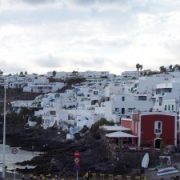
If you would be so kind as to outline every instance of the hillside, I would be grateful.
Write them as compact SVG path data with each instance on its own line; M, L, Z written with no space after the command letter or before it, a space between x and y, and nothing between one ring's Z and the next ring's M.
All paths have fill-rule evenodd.
M35 93L23 92L22 89L7 89L6 94L7 102L8 106L10 102L17 100L31 100L35 99L36 96L40 95L40 93ZM2 87L0 87L0 112L3 112L3 108L4 96L4 88Z

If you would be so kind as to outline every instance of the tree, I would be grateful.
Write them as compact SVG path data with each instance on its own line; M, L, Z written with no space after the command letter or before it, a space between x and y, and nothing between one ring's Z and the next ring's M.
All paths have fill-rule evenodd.
M178 71L180 71L180 65L178 65L177 68Z
M180 71L180 65L177 64L173 67L174 71Z
M57 76L56 75L56 71L53 71L52 74L53 77Z
M139 68L142 72L143 66L143 65L139 65Z
M68 86L70 86L74 84L78 84L86 81L87 80L83 77L71 77L73 78L68 78L65 80L65 84L66 82Z
M136 68L138 72L138 77L140 75L139 72L140 69L142 72L143 67L144 66L138 63L137 65L136 63Z
M136 63L136 68L139 73L140 66L139 62L137 65Z
M166 72L166 68L164 66L160 66L160 71L161 73L165 73Z
M169 65L169 70L172 71L173 71L173 66L171 65Z
M0 75L3 75L3 71L1 69L0 71Z
M75 77L79 75L78 71L73 71L72 74L73 77Z

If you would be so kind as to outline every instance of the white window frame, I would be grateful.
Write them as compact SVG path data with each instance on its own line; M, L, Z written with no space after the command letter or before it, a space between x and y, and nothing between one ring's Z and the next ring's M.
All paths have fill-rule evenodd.
M154 133L157 134L162 134L162 124L163 126L162 121L158 121L160 120L154 122Z

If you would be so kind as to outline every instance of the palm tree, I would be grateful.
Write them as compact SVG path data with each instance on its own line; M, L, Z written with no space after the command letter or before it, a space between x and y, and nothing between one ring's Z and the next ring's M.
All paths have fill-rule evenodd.
M138 77L140 75L139 70L141 70L142 72L143 66L144 65L142 65L138 63L137 65L136 63L136 68L138 72Z
M140 68L140 66L139 62L137 65L136 63L136 68L138 72Z
M142 72L143 66L143 65L139 65L139 68Z
M141 76L142 74L143 65L140 65L139 68L141 72L140 73Z

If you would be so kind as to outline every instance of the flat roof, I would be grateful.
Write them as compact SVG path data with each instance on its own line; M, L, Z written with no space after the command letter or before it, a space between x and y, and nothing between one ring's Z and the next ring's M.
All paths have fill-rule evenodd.
M116 132L110 133L109 133L105 135L106 137L111 138L137 138L137 136L134 136L134 135L119 131Z
M130 118L122 118L121 121L125 120L126 121L132 121L132 119Z
M128 128L121 126L112 126L102 125L104 126L100 126L100 128L105 130L106 131L130 131L130 128Z

